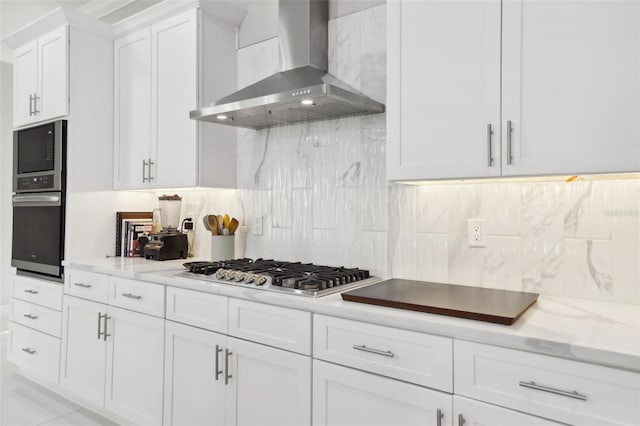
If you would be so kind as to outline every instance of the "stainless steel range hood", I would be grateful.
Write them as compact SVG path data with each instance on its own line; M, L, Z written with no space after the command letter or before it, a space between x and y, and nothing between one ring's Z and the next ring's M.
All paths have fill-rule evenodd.
M326 72L328 68L328 0L279 0L279 41L280 55L279 72L250 86L229 95L204 108L189 112L192 119L255 129L304 121L330 119L350 115L359 115L385 112L384 105L369 98L351 88Z

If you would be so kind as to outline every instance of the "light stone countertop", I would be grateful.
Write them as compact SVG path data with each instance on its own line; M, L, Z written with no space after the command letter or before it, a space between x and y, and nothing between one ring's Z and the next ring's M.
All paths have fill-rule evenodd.
M338 293L316 298L312 298L252 289L177 276L182 270L182 260L160 262L138 258L110 258L96 261L64 261L66 267L206 292L355 320L518 349L632 370L640 372L640 307L636 306L557 297L543 296L511 326L344 301Z

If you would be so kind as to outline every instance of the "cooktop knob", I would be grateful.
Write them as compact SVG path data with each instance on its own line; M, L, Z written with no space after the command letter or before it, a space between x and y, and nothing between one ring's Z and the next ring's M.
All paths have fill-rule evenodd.
M263 275L257 275L255 279L255 284L259 286L260 286L264 285L267 281L267 277Z
M232 277L235 282L240 282L244 280L246 275L244 272L240 271L235 271L235 272Z
M222 269L218 269L215 274L215 278L220 279L225 279L226 274L226 270L221 268Z

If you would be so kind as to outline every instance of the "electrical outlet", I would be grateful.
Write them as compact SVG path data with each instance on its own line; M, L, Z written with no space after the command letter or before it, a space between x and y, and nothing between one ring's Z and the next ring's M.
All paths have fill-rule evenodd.
M468 247L484 247L486 246L484 226L484 219L476 218L468 218Z
M260 216L255 216L253 219L253 235L257 236L261 236L263 233L263 218L260 214Z

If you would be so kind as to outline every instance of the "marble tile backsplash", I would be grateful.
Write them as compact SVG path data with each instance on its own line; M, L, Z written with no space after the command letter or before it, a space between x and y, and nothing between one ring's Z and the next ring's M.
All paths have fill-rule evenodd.
M447 183L416 186L389 184L386 180L386 147L385 118L384 114L278 127L258 131L238 130L238 190L186 193L186 208L201 215L222 209L237 216L242 225L238 233L236 251L237 256L276 258L367 268L375 275L538 292L543 294L640 304L640 180L599 180L560 182ZM330 71L356 89L380 101L385 101L385 4L330 21ZM277 38L242 49L239 58L239 79L243 87L256 81L277 68ZM467 246L467 218L484 218L487 247L474 249ZM208 237L199 221L196 236L196 254L208 255ZM257 217L263 218L263 235L254 235L251 230Z

